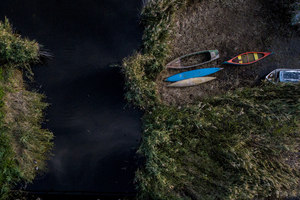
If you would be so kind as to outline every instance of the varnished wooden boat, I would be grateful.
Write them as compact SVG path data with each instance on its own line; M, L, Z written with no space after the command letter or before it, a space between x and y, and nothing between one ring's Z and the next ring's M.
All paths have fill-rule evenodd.
M275 52L248 52L241 54L227 61L223 62L223 64L241 65L245 65L252 64L274 53Z
M207 82L215 79L217 77L198 77L196 78L192 78L179 81L175 82L166 86L170 87L183 87L199 85L199 84Z
M206 50L204 51L196 52L182 56L178 58L177 58L166 65L167 68L171 68L178 69L194 67L210 62L219 58L219 55L218 50ZM186 65L185 63L187 62L188 64Z
M300 83L300 69L276 69L272 71L266 76L266 80L267 80L273 83L282 82Z
M183 80L192 78L201 77L208 76L206 75L212 74L219 71L223 69L224 68L203 68L201 69L193 70L180 73L176 74L165 79L165 81L174 82Z

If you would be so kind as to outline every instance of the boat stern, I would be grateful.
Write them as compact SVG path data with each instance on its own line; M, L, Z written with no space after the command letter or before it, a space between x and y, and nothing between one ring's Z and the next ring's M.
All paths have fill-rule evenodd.
M218 59L219 58L219 54L218 50L209 50L211 58L212 59Z

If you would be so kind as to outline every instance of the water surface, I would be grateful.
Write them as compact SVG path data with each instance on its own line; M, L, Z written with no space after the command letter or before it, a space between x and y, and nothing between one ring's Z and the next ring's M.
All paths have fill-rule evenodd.
M138 24L138 9L141 4L140 0L103 0L99 1L93 0L26 0L22 1L12 0L0 0L0 17L3 22L5 15L24 38L35 39L54 55L54 59L47 61L47 66L40 66L34 70L37 87L46 94L51 105L46 116L49 121L45 123L45 128L52 130L55 136L53 152L54 156L48 163L49 169L48 173L38 177L27 189L65 191L83 191L130 192L134 191L133 180L136 167L134 157L136 148L140 139L140 121L141 113L128 107L124 109L125 104L123 86L123 81L118 68L108 67L114 63L120 63L122 59L136 50L141 42L141 30Z

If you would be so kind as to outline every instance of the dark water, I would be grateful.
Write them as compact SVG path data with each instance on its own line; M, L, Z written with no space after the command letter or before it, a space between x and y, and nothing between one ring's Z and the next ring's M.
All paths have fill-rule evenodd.
M138 9L141 4L140 0L40 0L0 0L0 15L2 22L6 16L23 37L35 39L54 54L54 59L47 61L47 66L42 66L35 69L36 82L46 94L51 105L47 115L48 121L44 126L54 132L55 136L53 152L54 156L49 162L49 173L39 177L26 189L37 190L78 191L134 192L133 180L136 167L134 157L135 151L140 139L140 119L141 115L139 111L124 107L126 103L124 99L123 81L118 68L108 67L113 63L117 63L137 49L141 42L141 30L138 25Z

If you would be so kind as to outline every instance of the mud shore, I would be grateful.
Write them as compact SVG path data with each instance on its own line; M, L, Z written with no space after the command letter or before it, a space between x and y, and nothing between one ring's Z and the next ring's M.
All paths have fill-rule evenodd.
M175 30L170 43L171 49L171 54L167 61L168 62L180 56L193 52L216 49L220 52L220 59L207 64L192 68L180 70L174 69L165 69L157 76L156 81L158 94L167 105L180 105L193 102L197 99L223 93L229 90L245 86L254 86L263 80L266 74L277 68L299 68L300 64L300 37L296 27L290 26L290 19L280 5L268 0L263 1L253 0L255 1L245 0L235 4L233 0L224 2L210 1L203 1L194 3L181 12L176 13L175 21ZM178 73L191 70L211 67L220 67L225 69L213 75L218 79L196 86L181 88L171 88L165 86L169 83L164 81L165 78ZM250 51L265 52L274 52L275 54L257 63L246 66L234 66L221 64L224 62L242 53Z

